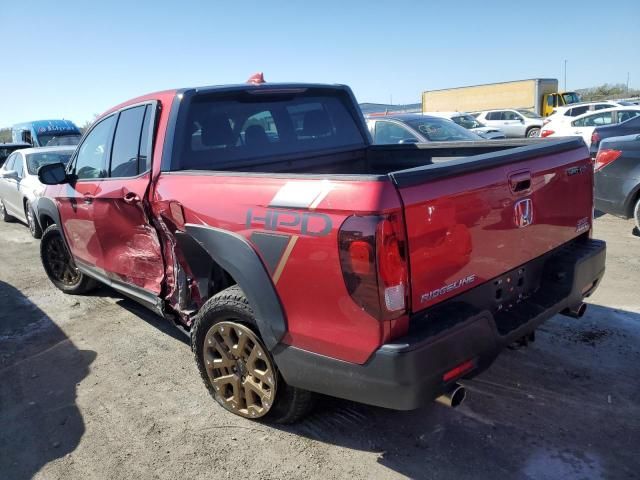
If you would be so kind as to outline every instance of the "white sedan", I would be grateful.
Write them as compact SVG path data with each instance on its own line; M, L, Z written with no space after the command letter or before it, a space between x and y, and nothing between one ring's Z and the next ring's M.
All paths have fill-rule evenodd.
M632 106L630 107L615 107L587 113L573 118L569 117L562 117L552 120L543 126L540 137L581 136L584 140L588 147L590 147L592 134L595 128L600 126L619 123L640 115L640 106Z
M42 232L38 221L34 214L33 202L43 194L45 187L39 180L37 174L39 168L47 164L60 163L67 164L76 147L60 146L55 147L28 148L15 151L8 158L0 170L0 219L6 222L16 219L28 224L31 234L36 238L40 238Z

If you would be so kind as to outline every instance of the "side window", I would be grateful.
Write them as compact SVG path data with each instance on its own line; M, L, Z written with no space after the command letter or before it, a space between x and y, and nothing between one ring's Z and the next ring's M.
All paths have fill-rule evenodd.
M598 104L594 105L594 110L600 110L608 108L611 108L615 105L607 104Z
M640 115L640 111L619 111L618 114L618 123L624 122L633 118L639 115Z
M79 149L74 166L74 170L78 179L88 179L105 178L107 175L107 169L108 151L116 116L111 115L100 122L94 127L84 140Z
M13 170L15 159L17 154L15 153L14 153L10 155L6 161L3 168L8 171L11 170Z
M110 177L133 177L139 174L139 155L143 125L147 106L143 105L123 110L119 115L113 142L111 157Z
M594 114L589 116L582 119L577 120L573 122L573 126L580 127L600 126L603 125L611 124L613 120L612 117L612 112L603 112L599 114Z
M14 169L17 173L18 179L22 179L24 175L24 163L23 159L21 155L17 153L15 157Z
M589 110L589 106L583 106L579 107L575 107L571 109L570 108L571 113L570 116L574 117L585 113Z
M521 118L517 113L510 111L503 111L502 114L501 119L503 120L507 120L511 121L516 120L520 120Z
M500 120L501 118L501 113L503 112L489 112L488 114L487 112L486 119L489 120Z
M152 105L146 105L142 131L141 135L139 152L138 157L138 172L141 173L148 171L151 167L151 141L149 134L151 128L151 123L153 119Z
M554 97L552 94L548 94L550 95L547 95L547 105L550 107L554 107L556 106L554 101Z
M403 127L392 122L384 121L377 121L375 128L374 143L383 144L395 144L405 140L412 139L419 140L410 131Z

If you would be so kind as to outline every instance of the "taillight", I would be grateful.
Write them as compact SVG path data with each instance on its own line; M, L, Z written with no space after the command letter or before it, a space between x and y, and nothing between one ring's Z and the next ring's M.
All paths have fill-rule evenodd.
M608 149L603 149L598 151L595 161L594 168L596 172L600 170L612 162L619 158L622 153L620 150Z
M593 146L597 146L599 143L601 139L597 131L594 130L592 133L591 138L591 143Z
M539 136L543 138L554 134L555 132L556 131L544 129Z
M407 308L408 276L406 255L406 245L401 214L392 214L385 216L353 216L348 218L341 227L339 234L339 245L341 266L347 290L356 303L371 315L380 320L390 320L405 314Z

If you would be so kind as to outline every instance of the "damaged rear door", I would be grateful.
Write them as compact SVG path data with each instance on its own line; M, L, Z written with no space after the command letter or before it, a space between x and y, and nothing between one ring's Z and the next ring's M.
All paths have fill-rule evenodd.
M101 262L97 265L115 285L124 284L130 287L136 287L156 296L160 295L164 272L164 267L159 238L147 215L146 196L151 180L151 165L154 125L158 106L157 102L148 102L123 109L118 114L109 160L108 177L99 185L94 197L94 219L102 254Z

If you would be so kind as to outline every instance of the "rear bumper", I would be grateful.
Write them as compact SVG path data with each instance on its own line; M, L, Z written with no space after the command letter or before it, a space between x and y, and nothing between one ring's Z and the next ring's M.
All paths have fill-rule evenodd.
M412 320L412 331L409 335L379 348L364 365L349 363L288 346L278 346L273 353L276 362L287 383L297 387L359 402L399 410L415 409L433 400L446 391L457 378L444 383L443 375L461 363L471 360L475 368L466 374L467 378L476 375L488 367L504 347L532 332L547 319L564 310L579 303L596 289L604 274L606 250L605 242L583 238L566 245L517 269L518 274L526 268L540 283L526 299L506 308L496 306L493 282L488 282L465 293L417 315Z

